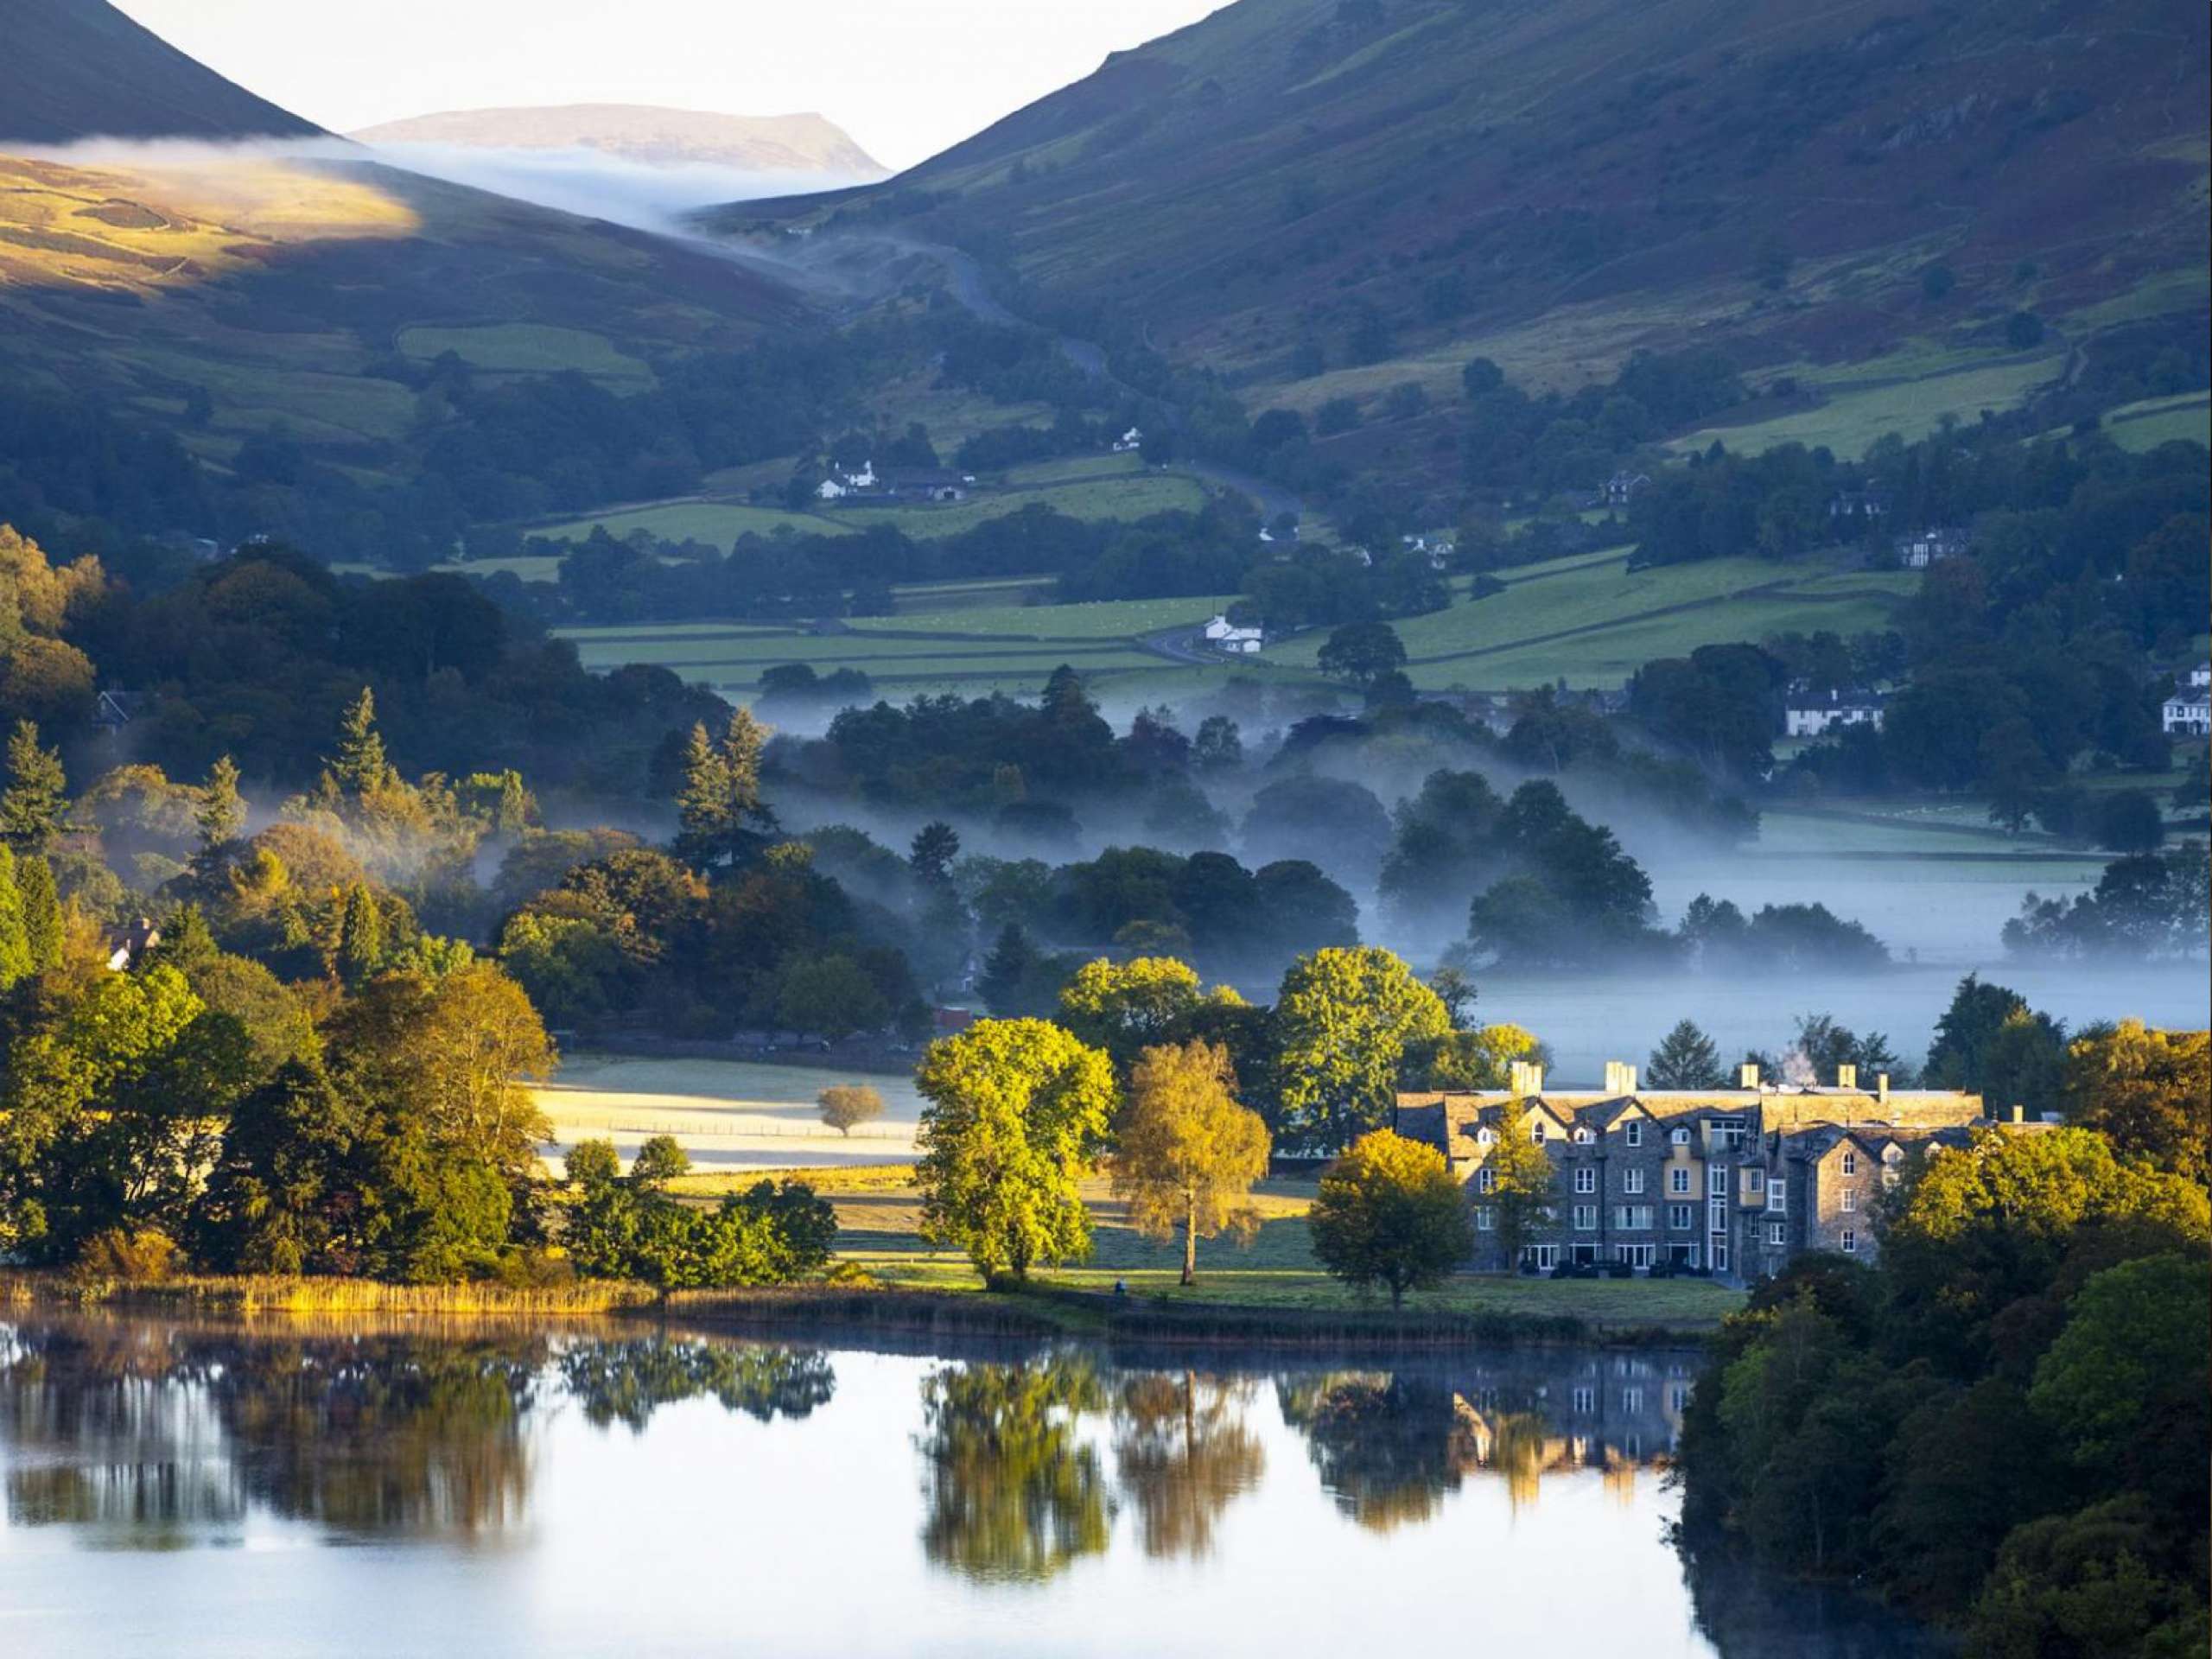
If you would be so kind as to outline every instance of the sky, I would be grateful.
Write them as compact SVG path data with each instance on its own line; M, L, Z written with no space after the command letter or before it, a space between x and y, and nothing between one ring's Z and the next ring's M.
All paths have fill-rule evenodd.
M1096 67L1106 55L1185 26L1217 8L1223 0L117 0L120 9L176 46L257 93L337 132L448 109L588 102L649 104L754 116L817 111L839 124L887 167L912 165Z

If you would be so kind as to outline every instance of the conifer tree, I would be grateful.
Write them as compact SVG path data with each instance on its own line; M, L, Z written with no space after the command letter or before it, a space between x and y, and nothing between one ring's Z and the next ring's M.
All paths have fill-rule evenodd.
M1716 1045L1698 1026L1686 1019L1677 1024L1650 1054L1643 1083L1656 1090L1691 1090L1717 1088L1727 1079Z
M227 753L212 765L194 815L199 846L194 865L203 869L213 864L237 838L245 822L245 805L238 790L238 767Z
M773 813L762 803L760 779L761 759L770 732L746 708L736 709L721 741L713 741L703 724L695 725L687 745L683 783L677 799L680 826L677 847L680 855L701 870L746 863L766 845L777 823Z
M365 884L355 882L346 893L338 938L337 963L339 976L350 985L360 984L381 966L386 955L386 932L382 911L372 891Z
M67 780L59 753L41 747L38 726L29 721L17 721L7 744L8 785L0 794L0 837L19 854L43 855L67 826Z
M33 855L18 860L16 873L32 972L40 974L57 967L62 959L64 925L58 892L51 868L44 857Z
M334 786L333 792L359 799L390 786L396 778L376 723L373 692L365 686L346 713L341 723L339 753L325 773L326 780Z
M0 989L8 988L29 976L33 968L14 855L4 844L0 844Z

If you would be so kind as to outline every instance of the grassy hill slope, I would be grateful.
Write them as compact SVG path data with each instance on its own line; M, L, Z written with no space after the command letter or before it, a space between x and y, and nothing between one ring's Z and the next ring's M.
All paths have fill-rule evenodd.
M1876 357L1916 336L1993 340L2018 308L2057 319L2135 291L2161 272L2205 269L2207 13L2161 0L1901 7L1883 0L1241 0L1195 26L1112 59L1098 72L877 189L777 211L905 231L970 247L1046 300L1113 311L1156 347L1275 387L1298 378L1318 398L1408 377L1445 382L1476 348L1537 382L1569 385L1605 371L1636 346L1732 340L1746 366ZM2163 292L2167 309L2203 310L2202 279ZM1932 300L1921 284L1937 263L1955 283ZM736 225L763 213L751 203L726 214Z
M0 19L0 141L51 145L94 136L217 139L263 136L316 136L321 130L233 84L174 48L102 0L7 0Z

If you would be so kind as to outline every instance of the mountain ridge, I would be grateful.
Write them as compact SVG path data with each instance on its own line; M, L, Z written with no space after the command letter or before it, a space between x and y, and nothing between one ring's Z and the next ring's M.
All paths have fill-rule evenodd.
M235 84L177 49L103 0L7 0L8 52L0 54L0 144L56 146L91 138L220 140L259 137L327 137L322 129Z

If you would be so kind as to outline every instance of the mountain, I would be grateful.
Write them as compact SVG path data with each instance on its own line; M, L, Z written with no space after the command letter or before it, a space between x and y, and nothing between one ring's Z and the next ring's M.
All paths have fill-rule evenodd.
M883 186L828 199L731 207L715 222L879 229L962 247L1005 275L1001 290L1067 322L1111 327L1297 407L1413 381L1455 399L1459 365L1485 351L1520 378L1566 388L1608 374L1634 346L1720 343L1748 370L1882 362L1906 376L1942 354L2001 356L2005 319L2022 308L2085 330L2153 315L2198 319L2206 308L2208 11L2162 0L2026 0L2013 5L1799 0L1243 0L1130 53Z
M588 149L654 166L709 165L757 172L784 172L831 175L859 183L881 180L888 172L839 127L817 113L756 118L651 106L591 104L557 106L480 109L430 114L362 129L351 136L369 145L414 144L522 150Z
M318 136L321 130L222 78L101 0L3 0L0 20L7 49L0 54L0 142L52 145L96 136L210 139Z

